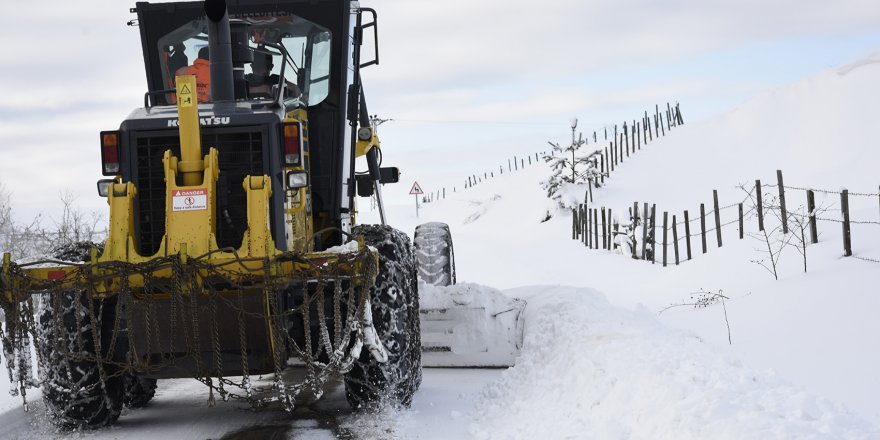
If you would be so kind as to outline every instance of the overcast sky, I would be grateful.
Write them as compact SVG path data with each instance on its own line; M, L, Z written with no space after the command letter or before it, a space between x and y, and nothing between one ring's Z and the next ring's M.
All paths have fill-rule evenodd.
M452 160L444 151L454 151L454 160L467 161L468 151L534 151L550 140L565 140L569 137L568 118L579 117L579 128L588 133L605 125L633 119L656 103L680 102L686 121L698 120L730 109L753 95L880 50L880 3L876 0L754 0L724 1L702 0L635 1L605 0L446 0L441 2L368 0L361 4L378 9L381 64L364 72L369 111L394 120L380 129L387 158L399 152L409 164L416 153L427 162ZM132 109L142 104L146 84L137 28L126 26L133 3L105 0L1 0L0 13L0 181L11 193L20 221L42 212L56 216L59 192L71 191L85 209L106 210L106 203L96 195L95 182L100 176L99 130L115 129ZM419 178L419 168L409 167L408 177Z

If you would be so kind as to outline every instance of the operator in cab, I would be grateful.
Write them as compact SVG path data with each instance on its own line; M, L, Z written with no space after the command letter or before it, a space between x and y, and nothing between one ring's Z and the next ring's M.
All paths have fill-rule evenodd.
M253 52L252 73L245 75L249 89L249 96L253 98L272 98L272 87L279 84L280 75L271 73L274 66L273 61L273 56L267 53L256 50ZM301 92L298 86L286 80L286 91L285 96L290 97L301 97Z
M191 66L184 66L177 70L176 76L188 75L192 75L196 76L197 92L198 103L207 102L210 100L210 75L209 48L206 46L200 49L198 53L198 57Z

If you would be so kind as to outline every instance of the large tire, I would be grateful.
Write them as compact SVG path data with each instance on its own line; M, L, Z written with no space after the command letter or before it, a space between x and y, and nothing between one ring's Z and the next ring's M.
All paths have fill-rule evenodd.
M123 397L123 404L128 408L135 409L145 407L154 397L157 386L157 379L146 378L136 375L126 373L123 377L124 392Z
M157 386L157 379L145 378L135 374L127 373L123 375L122 383L123 391L123 405L128 408L140 408L146 406L150 400L154 397ZM103 243L86 242L75 242L55 247L51 252L53 258L65 261L82 262L86 262L90 260L91 252L92 247L98 249L99 253L103 251Z
M346 374L344 379L347 398L353 408L364 408L386 403L395 406L409 406L421 382L421 344L419 322L418 288L416 273L416 264L410 239L403 233L387 226L361 225L353 228L353 235L363 235L366 244L377 249L380 257L379 270L375 284L371 289L371 308L374 327L388 354L388 362L378 363L365 348L350 372Z
M414 242L418 266L418 276L425 283L437 286L447 286L456 284L456 277L453 244L450 229L446 223L431 222L420 225L415 229Z
M113 308L107 300L102 308L100 300L92 300L98 322L93 324L89 312L89 301L84 292L70 291L71 292L45 294L39 320L42 343L39 347L40 370L43 375L43 397L52 422L65 429L94 428L110 425L118 419L122 408L123 387L121 377L115 374L110 365L102 365L106 380L102 380L97 359L101 356L97 351L93 337L93 328L97 328L104 348L109 342L109 335L101 331L102 323L113 315L107 310Z
M102 380L97 359L101 357L95 346L93 330L95 328L104 349L109 345L111 334L106 328L112 328L114 313L114 300L90 300L83 291L68 291L63 293L51 292L43 294L39 322L39 329L43 343L39 345L40 370L43 375L43 397L52 422L65 429L94 428L110 425L118 419L122 408L123 386L122 379L110 365L102 365L106 380ZM88 242L80 242L57 247L52 252L52 257L60 260L81 262L88 261L91 247L96 246L101 251L101 246ZM98 322L92 323L89 307L94 307L94 315Z

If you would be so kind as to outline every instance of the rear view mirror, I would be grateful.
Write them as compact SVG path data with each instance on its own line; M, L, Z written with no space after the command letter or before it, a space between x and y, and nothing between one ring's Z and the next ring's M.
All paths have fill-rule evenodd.
M380 183L384 184L387 183L398 183L400 174L398 168L394 167L386 167L384 168L380 168Z

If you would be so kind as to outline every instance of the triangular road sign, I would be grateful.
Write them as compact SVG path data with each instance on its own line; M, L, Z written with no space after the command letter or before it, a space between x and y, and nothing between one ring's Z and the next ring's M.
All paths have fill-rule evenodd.
M424 194L424 193L418 182L414 182L414 183L409 193L411 195L420 195Z

